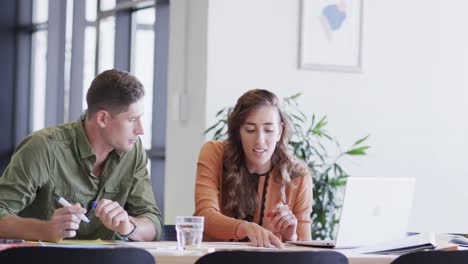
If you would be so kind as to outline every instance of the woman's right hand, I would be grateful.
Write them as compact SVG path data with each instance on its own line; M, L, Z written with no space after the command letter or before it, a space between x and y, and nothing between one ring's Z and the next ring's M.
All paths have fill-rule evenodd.
M262 227L255 223L244 221L238 227L235 234L239 237L243 237L247 236L251 242L254 246L263 247L271 247L272 245L278 248L283 248L284 246L280 239L276 236L270 231Z

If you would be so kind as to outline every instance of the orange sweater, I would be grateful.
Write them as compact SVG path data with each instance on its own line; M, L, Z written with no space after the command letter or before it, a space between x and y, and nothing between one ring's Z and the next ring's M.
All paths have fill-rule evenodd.
M222 214L220 210L221 202L221 198L222 162L224 150L224 143L220 141L210 141L203 146L200 152L197 164L197 171L195 191L195 215L205 216L204 240L219 240L242 239L236 236L236 230L238 226L243 220L236 219ZM292 180L294 186L288 185L285 190L287 203L298 221L297 232L298 240L311 240L311 223L310 216L312 209L312 180L309 174L308 176L298 177ZM265 214L274 209L277 205L281 203L281 193L280 191L282 184L274 181L275 176L279 171L274 169L271 173L267 187L267 191L265 201ZM260 201L263 193L264 177L260 177L258 191L258 199ZM259 223L261 203L259 202L253 221L258 224Z

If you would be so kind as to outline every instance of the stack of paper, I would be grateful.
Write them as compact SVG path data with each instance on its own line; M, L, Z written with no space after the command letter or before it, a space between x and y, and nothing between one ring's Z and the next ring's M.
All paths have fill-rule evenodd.
M448 242L450 239L450 235L444 234L437 234L432 232L430 233L425 233L413 235L396 241L391 241L384 243L380 244L361 247L354 250L354 252L358 253L387 254L402 254L417 251L430 249L443 250L454 250L458 249L458 246L454 244Z

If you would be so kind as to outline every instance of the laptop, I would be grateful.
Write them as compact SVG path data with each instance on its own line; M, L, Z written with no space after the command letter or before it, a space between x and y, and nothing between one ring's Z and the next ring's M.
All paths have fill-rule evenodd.
M288 242L297 245L336 248L352 248L386 242L406 237L409 218L411 213L415 184L415 178L368 178L350 177L347 181L336 240L322 240L300 241Z

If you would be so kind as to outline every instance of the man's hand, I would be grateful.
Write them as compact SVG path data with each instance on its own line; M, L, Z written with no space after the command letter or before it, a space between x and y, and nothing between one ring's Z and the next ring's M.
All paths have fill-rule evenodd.
M46 241L57 242L65 238L70 238L76 236L76 232L79 228L79 224L81 223L81 219L77 215L86 213L86 209L82 208L79 204L74 204L76 205L63 207L55 210L50 220L47 221L46 229L47 229Z
M107 228L116 232L122 235L125 235L131 232L134 227L129 218L128 214L120 204L114 201L106 199L101 199L97 204L95 210L95 214Z

